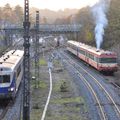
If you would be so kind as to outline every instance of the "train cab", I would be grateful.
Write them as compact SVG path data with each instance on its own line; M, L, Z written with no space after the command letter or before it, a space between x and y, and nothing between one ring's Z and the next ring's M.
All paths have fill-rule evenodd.
M23 57L24 51L16 50L18 51L11 51L7 53L3 56L0 59L0 99L5 99L14 98L15 96L21 81L23 72L23 66L22 68L23 61Z

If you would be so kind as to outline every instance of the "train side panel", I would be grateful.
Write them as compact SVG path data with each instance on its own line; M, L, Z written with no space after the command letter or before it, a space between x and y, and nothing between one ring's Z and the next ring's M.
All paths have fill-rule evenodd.
M77 47L76 50L69 47L67 47L67 50L71 52L72 53L77 56L78 52L77 54Z
M18 89L22 79L23 73L23 57L17 66L15 71L16 77L16 82L15 80L16 86L16 93Z
M24 52L19 50L16 53L15 50L9 52L9 56L8 57L8 53L4 55L4 58L6 58L4 61L2 56L0 59L1 64L0 69L0 99L4 99L13 98L15 97L21 81L22 80L23 70L23 56Z
M86 59L85 54L85 50L82 49L82 51L79 47L77 52L79 53L77 53L79 58L83 60L84 62Z
M96 52L95 47L94 49L91 47L86 45L87 48L88 46L88 50L86 47L85 49L85 44L77 43L79 42L70 41L68 45L67 46L67 50L68 50L79 57L79 58L87 63L99 71L110 72L112 73L113 72L117 71L118 67L117 60L116 62L117 56L117 55L113 53L108 51L109 52L103 51L103 50L99 52L100 51ZM84 50L82 46L82 44L84 46Z

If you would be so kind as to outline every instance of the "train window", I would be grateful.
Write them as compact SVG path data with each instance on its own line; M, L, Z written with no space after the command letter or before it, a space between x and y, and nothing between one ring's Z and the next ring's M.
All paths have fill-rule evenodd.
M84 51L80 49L77 50L82 54L85 55L85 51Z
M117 59L115 58L100 58L100 63L116 63L117 61Z
M86 52L86 56L89 57L89 53Z
M89 54L89 58L93 60L94 60L94 56L91 54Z
M0 83L10 83L10 75L1 75L0 78Z
M81 52L84 56L85 55L85 51L81 50Z
M94 56L94 60L97 62L99 62L99 58L98 58Z

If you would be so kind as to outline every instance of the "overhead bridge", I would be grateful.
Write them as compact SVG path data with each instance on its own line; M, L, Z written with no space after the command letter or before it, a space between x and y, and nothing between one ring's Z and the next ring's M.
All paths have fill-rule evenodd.
M68 24L70 25L40 25L39 32L42 33L67 33L76 32L80 32L81 25L74 25Z
M60 34L71 33L75 33L76 31L76 33L80 32L81 26L80 24L74 24L60 25L55 25L49 24L47 25L40 25L39 28L39 33L42 34L49 34L47 33L52 34ZM18 32L23 32L23 28L19 27L14 27L16 26L12 27L7 27L3 29L0 30L2 30L11 32L12 34ZM30 34L32 31L32 33L36 32L36 28L34 27L33 26L30 30Z

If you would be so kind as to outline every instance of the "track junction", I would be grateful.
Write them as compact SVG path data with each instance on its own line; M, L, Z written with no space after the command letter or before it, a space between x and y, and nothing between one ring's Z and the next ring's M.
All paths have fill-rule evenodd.
M74 80L77 76L77 80L76 78L77 81L78 79L77 84L81 85L78 87L85 88L81 90L86 98L86 101L88 101L91 116L91 119L97 119L99 118L101 120L119 120L120 116L120 103L119 99L120 99L118 95L113 90L111 85L107 85L105 82L105 80L100 74L95 71L94 72L87 67L82 64L72 56L65 52L60 52L61 56L66 67L75 77ZM88 96L86 95L89 94ZM94 109L93 107L94 105Z

